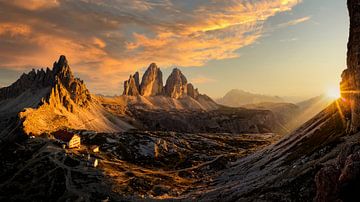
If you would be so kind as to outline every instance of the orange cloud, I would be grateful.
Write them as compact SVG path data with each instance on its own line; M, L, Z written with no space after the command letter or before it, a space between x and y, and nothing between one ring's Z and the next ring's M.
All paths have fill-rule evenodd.
M95 0L68 1L64 0L18 0L8 1L0 0L0 6L4 12L0 20L0 58L2 68L8 68L27 69L38 66L50 65L61 54L67 55L75 72L85 80L93 92L117 93L121 91L122 81L127 78L129 73L147 66L150 62L156 62L159 66L166 67L174 65L179 66L201 66L209 61L239 57L237 50L253 43L263 35L263 25L266 20L280 12L289 11L301 0L269 0L247 1L238 0L218 1L212 1L140 0L111 0L107 1ZM203 78L198 78L195 82L211 82ZM304 18L292 23L298 23L308 20Z
M41 9L52 8L58 6L59 6L59 4L58 0L12 0L8 2L16 6L29 10L36 10Z
M7 34L11 36L12 37L19 35L25 36L30 34L31 32L31 27L25 24L11 23L0 23L0 37L1 35L5 35Z

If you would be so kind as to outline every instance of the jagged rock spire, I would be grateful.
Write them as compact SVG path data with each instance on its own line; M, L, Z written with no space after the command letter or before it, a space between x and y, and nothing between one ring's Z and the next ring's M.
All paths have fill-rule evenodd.
M153 96L162 95L170 97L177 99L185 96L189 96L193 98L197 99L199 95L198 89L195 89L193 85L187 81L186 77L183 74L178 68L174 68L172 72L166 81L166 85L163 87L163 82L162 73L155 63L151 63L143 76L141 84L139 82L139 74L137 71L134 75L130 75L129 79L124 82L124 88L123 95L134 96L140 95L145 96Z
M80 106L87 106L90 100L91 100L91 96L83 81L77 78L75 78L68 63L68 61L64 55L61 55L58 61L54 63L53 69L53 73L55 77L55 81L52 95L64 95L58 98L63 105L68 105L68 103L71 103L69 99L76 104ZM66 92L68 92L70 96L65 96ZM63 92L62 94L58 92ZM54 92L55 89L55 94Z
M162 95L163 93L163 82L162 73L155 63L152 63L148 68L144 74L142 78L142 81L140 85L140 94L143 96L151 96Z
M129 79L125 81L124 82L124 90L123 95L134 96L136 96L140 94L139 92L140 92L139 75L139 74L137 71L134 75L130 75Z
M187 80L186 78L178 68L174 68L172 72L168 78L166 82L165 89L165 94L170 97L175 98L179 98L182 96L187 94Z

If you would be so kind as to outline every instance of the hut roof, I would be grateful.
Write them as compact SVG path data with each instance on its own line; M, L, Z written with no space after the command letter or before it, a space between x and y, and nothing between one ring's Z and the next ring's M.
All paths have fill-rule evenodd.
M69 142L76 134L72 132L70 132L66 130L59 130L53 133L53 134L55 138L61 140L65 142Z

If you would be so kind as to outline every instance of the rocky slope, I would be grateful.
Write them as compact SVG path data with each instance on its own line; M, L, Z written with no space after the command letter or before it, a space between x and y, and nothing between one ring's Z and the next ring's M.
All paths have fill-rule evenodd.
M297 130L274 145L238 161L210 184L211 186L204 189L202 194L193 197L204 200L211 201L221 199L225 201L311 201L360 201L360 195L357 191L360 183L360 146L359 142L360 134L358 126L358 109L360 105L358 98L359 70L359 49L360 45L358 39L360 35L360 2L356 0L347 0L350 17L350 31L348 59L348 69L344 71L341 84L343 98L338 100L315 117L310 120Z
M51 201L71 200L76 201L120 201L169 200L173 200L207 185L209 181L238 158L245 156L271 143L273 136L269 134L252 135L216 134L193 134L169 132L145 132L138 131L111 134L91 133L82 133L82 147L78 149L63 149L54 139L46 137L39 137L8 144L0 157L0 179L0 201L36 201L40 200ZM92 159L97 159L99 163L95 169L90 163ZM91 147L95 145L100 147L100 152L93 152Z

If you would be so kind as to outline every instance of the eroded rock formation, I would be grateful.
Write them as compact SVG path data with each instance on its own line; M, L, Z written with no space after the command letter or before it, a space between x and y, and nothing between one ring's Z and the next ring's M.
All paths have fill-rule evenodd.
M187 86L187 92L188 96L192 97L193 98L197 99L199 95L198 89L197 88L195 89L193 85L194 84L188 83Z
M139 95L144 96L153 96L162 95L173 98L177 99L181 98L185 96L189 96L195 99L199 98L199 94L198 89L195 89L193 85L187 81L186 77L183 74L178 68L174 68L172 72L166 81L165 87L163 83L162 73L155 63L152 63L148 68L145 73L140 84L139 79L139 74L137 71L134 75L130 75L129 79L124 82L124 88L123 95L131 96L135 96Z
M139 74L137 71L134 75L130 75L129 79L125 81L124 82L124 90L123 95L136 96L140 94L139 76Z
M26 91L34 91L46 88L50 88L49 96L43 101L48 102L57 102L52 104L63 104L69 111L73 108L68 104L72 102L80 106L87 106L89 101L91 100L91 96L83 81L79 79L74 77L67 60L65 56L60 56L59 60L54 63L52 71L48 67L45 72L43 69L36 71L34 69L28 73L23 75L14 83L8 87L2 88L0 90L0 101L3 100L13 98L18 96Z
M148 68L144 74L142 78L142 81L140 85L140 94L143 96L152 96L161 95L163 92L163 84L162 73L155 63L152 63Z
M55 62L53 68L53 73L55 76L53 87L56 89L60 92L59 88L65 88L64 90L69 93L69 96L65 96L59 97L59 102L62 103L67 103L69 102L68 97L76 104L82 107L86 107L91 99L91 96L89 91L86 87L83 81L79 79L74 77L67 60L65 56L61 55L58 61L59 62Z
M168 96L176 99L182 97L182 96L187 94L187 80L186 78L178 68L174 68L172 72L168 78L166 82L165 89L165 94Z
M350 18L350 32L348 44L347 61L347 69L343 71L342 78L341 87L342 97L346 99L346 101L351 110L350 117L347 117L349 121L348 126L348 132L355 132L359 131L360 127L360 0L348 0L348 6Z

